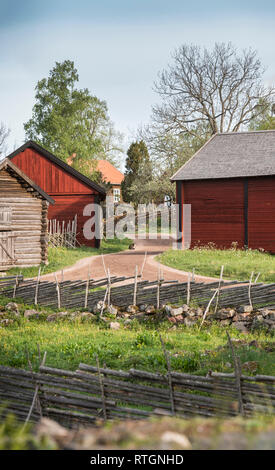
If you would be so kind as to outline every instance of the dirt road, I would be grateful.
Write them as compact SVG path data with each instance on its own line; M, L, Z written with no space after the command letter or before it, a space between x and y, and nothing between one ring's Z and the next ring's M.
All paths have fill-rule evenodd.
M146 260L143 271L143 278L150 281L157 279L159 266L162 269L165 280L177 280L183 282L187 281L188 273L181 271L162 265L156 261L155 256L172 247L172 239L157 239L153 240L135 240L136 246L135 250L127 250L122 252L104 255L104 261L106 269L110 269L111 276L133 276L135 272L135 267L138 266L138 272L140 273L143 265L146 253ZM76 264L71 267L64 269L64 280L68 280L87 279L88 272L90 267L91 277L95 279L105 277L105 272L103 264L102 256L98 255L81 259ZM214 279L201 276L195 276L195 282L209 282ZM54 274L43 275L43 280L54 280ZM58 271L57 276L60 281L61 273Z

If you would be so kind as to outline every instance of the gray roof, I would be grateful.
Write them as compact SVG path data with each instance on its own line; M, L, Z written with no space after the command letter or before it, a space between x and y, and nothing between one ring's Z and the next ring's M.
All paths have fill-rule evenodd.
M245 177L262 176L275 175L275 129L268 131L260 131L216 134L187 162L175 173L171 179L172 181L183 180L212 179L224 178Z

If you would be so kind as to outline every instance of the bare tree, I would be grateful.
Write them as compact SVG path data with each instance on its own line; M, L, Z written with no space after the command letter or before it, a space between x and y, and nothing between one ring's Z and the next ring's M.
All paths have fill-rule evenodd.
M256 52L250 49L243 50L239 55L231 43L226 44L222 43L214 46L213 50L202 49L194 45L183 45L173 53L173 62L167 69L160 73L159 78L155 85L155 91L160 95L162 102L153 108L153 121L166 132L186 133L193 134L197 127L198 123L204 123L209 129L211 134L218 132L235 132L248 125L250 121L263 112L262 107L271 103L274 95L274 88L267 88L263 86L262 81L264 71Z
M1 159L3 155L6 150L6 141L9 135L10 131L10 130L6 128L4 124L1 121L0 126L0 159Z

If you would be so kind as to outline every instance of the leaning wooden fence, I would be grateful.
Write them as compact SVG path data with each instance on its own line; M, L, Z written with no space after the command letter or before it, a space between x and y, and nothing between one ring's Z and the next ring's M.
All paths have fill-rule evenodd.
M55 308L93 308L100 301L107 300L114 305L121 307L126 307L131 304L149 304L157 307L167 303L180 304L193 302L201 306L208 306L210 301L216 297L218 307L235 307L250 304L256 307L267 306L275 308L275 284L266 284L260 283L252 284L247 281L216 281L209 283L196 283L191 281L189 276L188 282L166 281L160 277L155 281L147 281L135 272L131 277L108 275L103 278L95 280L88 276L87 280L65 281L59 280L53 275L53 281L44 281L39 278L25 281L18 277L7 279L0 279L0 294L9 297L22 299L26 303L33 303ZM106 298L106 291L109 292Z
M49 245L55 247L59 247L63 246L69 248L76 248L77 243L77 214L73 220L67 222L54 219L48 221L48 237Z
M206 377L169 371L166 375L131 369L127 372L83 364L75 371L61 370L41 365L39 372L35 372L0 366L0 403L4 414L11 413L15 414L19 420L26 422L27 419L34 422L45 416L55 420L67 427L74 428L91 425L100 420L129 419L142 419L152 416L177 416L186 418L194 416L212 417L217 416L235 416L239 414L250 416L256 413L265 414L275 414L275 377L257 375L253 377L235 374L209 373Z

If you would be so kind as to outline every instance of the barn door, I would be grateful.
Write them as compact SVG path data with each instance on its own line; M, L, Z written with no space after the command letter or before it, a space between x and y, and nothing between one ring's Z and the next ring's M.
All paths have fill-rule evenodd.
M15 244L15 237L13 232L11 231L0 231L0 266L7 266L15 264L16 261L14 252L15 252L14 248Z

